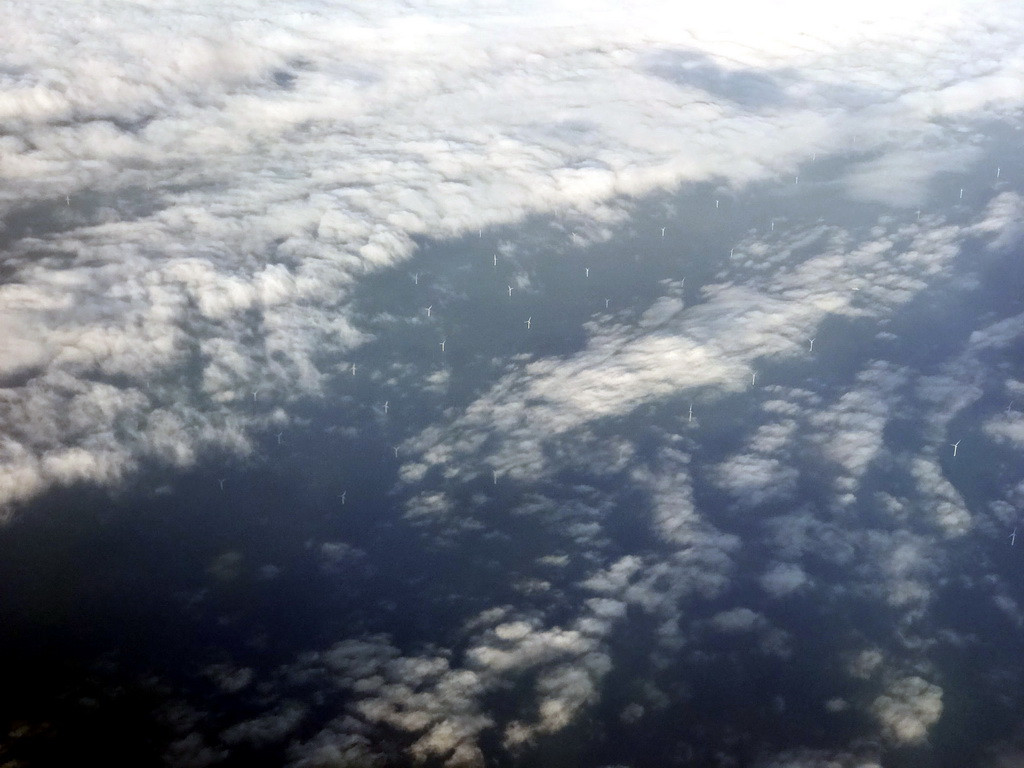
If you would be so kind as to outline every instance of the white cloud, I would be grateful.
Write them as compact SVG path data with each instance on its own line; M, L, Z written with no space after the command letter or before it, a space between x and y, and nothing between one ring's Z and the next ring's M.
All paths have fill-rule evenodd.
M615 623L625 615L625 605L608 597L588 599L585 610L570 627L544 627L534 617L510 617L508 608L490 608L468 623L465 630L475 633L462 654L462 666L452 666L449 653L435 648L433 653L403 655L386 636L376 635L342 641L322 654L313 654L298 662L288 675L300 681L326 668L336 684L357 696L345 717L335 720L296 752L298 765L313 764L314 756L339 751L367 726L385 725L415 736L409 754L418 759L440 758L446 766L484 765L479 739L481 732L501 724L483 710L483 697L523 679L529 681L536 695L535 719L504 722L504 740L510 748L530 741L538 735L561 731L600 696L599 684L611 668L611 660L601 645ZM358 750L367 745L357 741Z
M884 654L878 648L870 648L862 651L852 658L849 664L849 670L850 674L857 678L866 679L873 675L882 665L884 661Z
M891 533L878 530L869 530L862 536L866 554L864 563L857 568L865 583L878 599L901 609L903 622L910 625L914 618L921 616L933 598L937 574L942 570L943 558L931 552L931 541L902 529Z
M952 483L945 477L939 464L935 459L928 457L918 457L912 460L910 471L912 477L918 484L924 513L929 517L949 536L960 536L967 532L971 525L971 516L967 509L965 501Z
M848 173L845 181L850 194L853 198L900 207L921 207L928 199L930 183L937 173L963 172L978 159L979 149L969 146L894 148L877 157L858 164Z
M777 598L791 593L800 589L809 583L807 575L799 565L794 563L776 563L761 576L759 581L763 589L770 595Z
M517 720L507 726L505 733L505 745L514 747L532 739L537 733L553 733L561 730L570 724L583 707L596 701L599 696L595 685L611 669L611 662L607 655L600 653L589 653L576 664L558 666L542 674L538 680L537 690L540 695L536 725L529 725Z
M897 744L919 744L927 738L928 729L940 718L943 709L942 698L942 689L917 676L910 676L895 680L888 686L886 693L875 699L872 708L873 713L882 725L884 733L889 740Z
M1024 199L1017 193L1010 191L1001 191L988 205L985 212L985 217L972 226L972 232L982 235L992 235L988 247L995 250L1007 248L1019 242L1024 233Z
M906 374L889 363L876 362L858 376L857 387L843 395L833 406L814 415L810 422L820 431L817 439L826 458L840 466L842 473L834 480L840 503L849 504L855 501L862 477L872 463L884 452L883 432L893 410L898 404L899 390L906 380Z
M996 442L1007 443L1016 448L1024 448L1024 416L1020 412L1012 411L1004 415L994 416L986 420L983 427L986 435L990 437Z
M794 492L799 476L789 445L797 425L793 419L761 426L747 441L747 452L735 455L718 465L714 472L719 485L738 497L747 505L754 506L771 501L789 498Z

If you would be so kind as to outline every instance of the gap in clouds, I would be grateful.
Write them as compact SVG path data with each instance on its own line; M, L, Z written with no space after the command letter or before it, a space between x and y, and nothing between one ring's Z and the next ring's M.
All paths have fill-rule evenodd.
M950 585L938 599L935 608L937 633L948 640L937 649L938 665L944 672L944 716L931 733L931 740L951 764L977 760L978 756L962 737L967 732L976 733L982 743L994 743L1020 726L1018 696L1024 680L1019 661L1024 645L1015 637L1018 625L992 602L990 585L968 583L958 568L949 575ZM1012 583L1018 582L1019 564L1009 553L998 552L998 563L985 563L1001 572ZM963 552L965 563L980 557L988 561L993 555L985 548L972 546ZM978 645L985 645L985 654L979 653ZM1024 597L1017 589L1018 601Z

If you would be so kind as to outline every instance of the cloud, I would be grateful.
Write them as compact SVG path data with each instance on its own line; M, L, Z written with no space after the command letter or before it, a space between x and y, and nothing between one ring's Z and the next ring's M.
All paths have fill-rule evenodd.
M418 736L410 748L412 754L420 758L435 756L456 760L453 764L482 764L482 757L475 745L476 735L493 722L479 710L478 698L484 689L480 676L472 670L452 670L447 659L441 656L403 657L382 637L343 641L324 656L330 668L336 670L338 683L361 696L352 706L353 714L366 722L386 725ZM320 737L313 740L321 750Z
M213 679L221 690L227 693L235 693L249 686L255 677L254 669L248 667L236 668L226 664L215 664L207 667L203 672L208 676Z
M205 743L202 736L196 732L192 732L172 742L168 747L163 756L164 762L173 768L205 768L222 762L229 754L228 750L214 748Z
M506 747L515 747L531 740L537 733L553 733L561 730L571 723L582 708L598 699L596 684L612 668L611 659L604 653L589 653L574 665L562 665L543 673L538 680L537 689L540 699L536 724L530 725L517 720L506 727L504 741Z
M921 503L928 511L928 515L949 536L961 536L969 530L971 523L971 516L967 509L965 501L955 487L944 475L937 461L931 458L919 457L913 460L910 469L911 475L918 484L921 495Z
M901 609L903 621L909 625L914 618L921 616L934 596L935 576L942 568L942 558L932 553L930 541L904 530L888 533L878 530L868 530L862 537L867 553L864 564L857 568L871 592L888 604Z
M757 760L756 768L881 768L882 762L877 754L878 750L869 745L865 745L847 752L833 752L803 748L784 752L766 759Z
M942 698L942 689L917 676L910 676L895 680L888 687L886 693L878 697L872 705L872 712L880 722L887 739L901 745L922 743L927 737L928 729L940 718L943 709Z
M845 528L833 521L819 518L820 511L810 505L793 512L774 516L765 523L770 535L770 540L773 551L777 556L789 559L795 559L821 551L827 552L830 560L842 566L849 566L854 560L857 553L856 543Z
M807 575L800 566L794 563L777 563L764 573L759 580L762 588L770 595L777 598L791 593L800 589L810 583Z
M376 750L370 738L359 732L360 723L351 718L341 718L330 727L320 731L309 740L291 745L289 752L289 765L295 768L321 768L325 766L352 765L369 768L383 768L386 764L386 758Z
M1024 198L1012 191L1005 190L996 195L986 208L986 216L973 225L972 232L985 236L991 236L988 247L994 250L1005 249L1019 242L1024 233Z
M527 717L510 720L502 725L506 746L518 749L540 735L561 731L600 696L598 685L613 665L602 644L615 623L624 617L625 606L610 598L591 598L571 627L543 627L535 617L509 617L507 608L493 607L474 618L465 628L474 633L461 655L462 664L454 667L446 650L416 655L401 654L386 635L374 635L346 640L296 663L288 675L297 681L318 677L322 668L337 685L355 696L343 718L333 720L316 736L293 750L296 765L315 765L316 755L327 755L347 749L361 755L366 742L351 739L369 727L386 726L413 736L409 754L419 760L438 759L451 766L472 766L485 764L480 744L481 733L501 724L483 710L485 698L512 685L528 684L536 697Z
M347 568L364 563L367 557L366 552L343 541L326 541L319 545L320 568L326 573L339 573Z
M275 712L255 719L234 724L221 733L221 739L225 744L236 745L243 742L257 746L263 746L285 740L298 728L307 711L305 706L297 702L285 702Z
M236 581L242 576L245 567L244 556L241 551L233 550L222 553L213 559L207 568L207 573L215 580L224 584Z
M729 634L746 632L756 628L764 623L764 618L757 613L747 608L739 607L714 615L710 622L718 631Z
M1011 411L1004 416L992 417L984 422L984 433L998 443L1006 443L1016 448L1024 447L1024 417L1018 412Z
M734 455L716 467L715 474L717 483L748 505L753 506L791 497L796 489L799 472L793 464L793 457L789 447L798 423L788 419L777 423L763 425L748 439L745 453Z
M838 465L842 472L834 482L842 504L853 504L862 478L872 463L884 452L883 433L892 412L898 405L898 393L906 381L906 374L891 364L879 360L859 375L856 388L845 394L831 407L823 410L811 418L812 425L820 431L817 438L825 458Z
M534 630L525 621L511 624L502 624L495 628L492 635L485 636L482 642L468 651L467 660L470 665L499 673L532 667L552 660L567 653L577 655L591 648L591 640L578 631L557 629L545 630Z
M878 648L872 648L863 650L851 659L849 666L849 673L855 677L863 679L867 679L877 671L881 666L884 660L884 655Z
M855 199L901 207L920 207L928 201L930 183L937 173L963 172L979 159L980 152L976 147L948 145L940 147L893 148L886 151L880 156L858 163L846 176L845 181L849 194Z

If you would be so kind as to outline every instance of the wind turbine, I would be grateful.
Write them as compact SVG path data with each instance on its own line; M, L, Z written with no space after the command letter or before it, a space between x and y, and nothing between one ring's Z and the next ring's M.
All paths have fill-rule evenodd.
M340 496L342 505L345 505L347 491L343 491L341 495Z
M498 474L497 470L492 470L492 478L493 484L495 484L496 486L498 475Z
M277 444L280 445L282 440L283 432L280 432L276 434L277 440Z
M70 196L68 195L66 195L66 205L69 206L70 206Z
M962 199L963 197L964 189L962 188L960 188L959 195L959 199Z
M353 361L351 368L351 370L353 377L356 373L356 365Z
M756 385L756 380L757 372L755 369L752 374L752 386Z
M383 410L385 415L388 413L389 401L386 400L383 406Z
M667 228L663 227L661 229L661 237L664 238L666 229Z
M589 277L590 267L585 267L585 275L588 279Z
M429 306L425 308L427 315L428 319L431 315L431 313L432 305Z
M531 327L532 316L531 316L525 321L525 325L529 331Z
M508 296L510 297L512 296L513 288L511 285L508 285Z
M1015 527L1010 535L1010 540L1011 546L1014 546L1015 542L1016 534L1016 527Z
M689 406L688 419L688 423L692 422L693 408L692 402Z
M399 457L398 456L399 451L399 447L398 446L394 446L393 449L395 458Z
M415 286L416 285L418 285L418 281L419 275L420 274L416 273L413 276Z
M610 299L606 298L605 301L605 307L606 309L609 308Z
M495 253L493 256L493 265L496 269L497 261L497 256Z
M440 342L440 348L442 353L444 353L445 349L446 338Z
M225 479L219 479L219 484L221 492L222 491L224 490Z
M954 449L953 454L955 458L957 454L957 449L959 444L962 440L958 440L956 443L950 444Z
M808 339L809 343L809 352L813 352L813 345L816 338L817 337L813 337L813 338Z
M252 392L253 397L253 401L256 402L258 391L259 393L259 389L258 388Z

